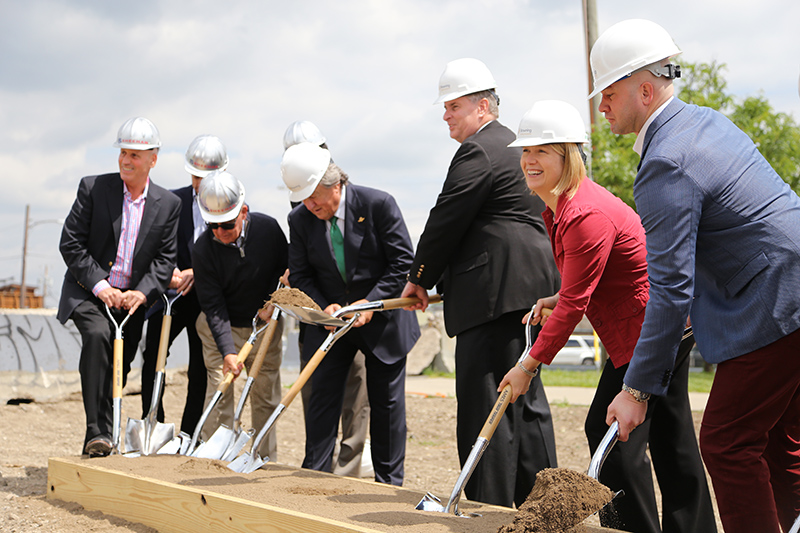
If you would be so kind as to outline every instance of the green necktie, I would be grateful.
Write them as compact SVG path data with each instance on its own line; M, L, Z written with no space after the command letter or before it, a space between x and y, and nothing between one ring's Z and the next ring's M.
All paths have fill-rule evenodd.
M344 242L342 233L337 224L337 217L335 216L331 218L330 237L338 269L343 281L346 281L344 249Z

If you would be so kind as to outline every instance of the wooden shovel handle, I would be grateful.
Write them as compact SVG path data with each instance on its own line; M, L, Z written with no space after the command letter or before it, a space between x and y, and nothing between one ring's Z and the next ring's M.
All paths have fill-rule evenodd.
M236 362L237 366L245 361L249 355L252 349L253 344L249 342L246 342L241 349L237 357ZM218 387L217 391L224 393L233 381L235 377L232 372L228 372L220 383Z
M156 369L156 373L164 372L169 345L169 338L172 320L172 315L164 315L162 321L162 325L158 350Z
M327 353L327 350L318 349L302 370L294 383L281 401L284 406L288 407L292 401L309 379Z
M383 300L383 309L388 310L401 308L420 303L420 299L416 297L407 297L405 298L395 298ZM429 295L428 303L433 304L441 302L442 298L440 294Z
M510 401L512 393L512 386L509 384L504 387L494 405L484 425L479 434L480 437L490 440L498 425Z
M268 348L272 341L279 321L278 319L271 319L266 329L255 358L248 371L248 376L254 379L258 376Z
M112 398L122 398L122 393L123 387L122 383L123 379L122 363L123 358L124 342L122 338L114 339L113 350L113 367Z

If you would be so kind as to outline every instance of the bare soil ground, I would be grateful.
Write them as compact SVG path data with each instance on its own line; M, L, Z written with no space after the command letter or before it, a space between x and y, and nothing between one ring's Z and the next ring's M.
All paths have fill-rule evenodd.
M75 533L89 531L118 532L152 532L151 528L85 509L79 505L45 499L48 457L79 456L84 430L84 416L79 394L66 400L52 403L32 403L0 406L0 532L48 532ZM460 470L455 446L456 402L454 398L428 397L409 394L407 401L408 436L404 486L421 492L428 491L446 497L451 491ZM584 472L587 468L590 458L583 431L583 424L587 409L583 406L553 405L552 410L555 422L559 466ZM285 411L277 425L279 462L298 467L302 463L305 440L302 419L302 408L299 399ZM168 422L178 419L182 410L186 381L185 372L170 373L164 399ZM141 402L140 395L126 395L123 401L123 421L129 416L139 419ZM694 413L698 425L700 413ZM250 421L247 412L243 420Z

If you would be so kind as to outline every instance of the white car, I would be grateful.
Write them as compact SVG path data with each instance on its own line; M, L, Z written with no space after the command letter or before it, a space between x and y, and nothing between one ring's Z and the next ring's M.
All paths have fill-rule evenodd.
M571 335L566 344L556 355L551 364L552 365L575 365L596 366L597 364L595 357L594 343L592 337L585 337L578 335Z

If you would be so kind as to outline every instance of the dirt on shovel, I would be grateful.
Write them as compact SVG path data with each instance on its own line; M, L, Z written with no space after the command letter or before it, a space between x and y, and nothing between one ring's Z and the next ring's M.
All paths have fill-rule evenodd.
M282 305L292 305L314 309L320 311L322 310L310 297L300 290L295 288L280 288L272 293L270 299L265 306L271 303Z
M586 530L580 523L599 510L613 499L615 493L595 479L573 470L562 468L547 468L537 474L535 485L526 500L520 507L512 523L502 526L497 533L579 533Z

